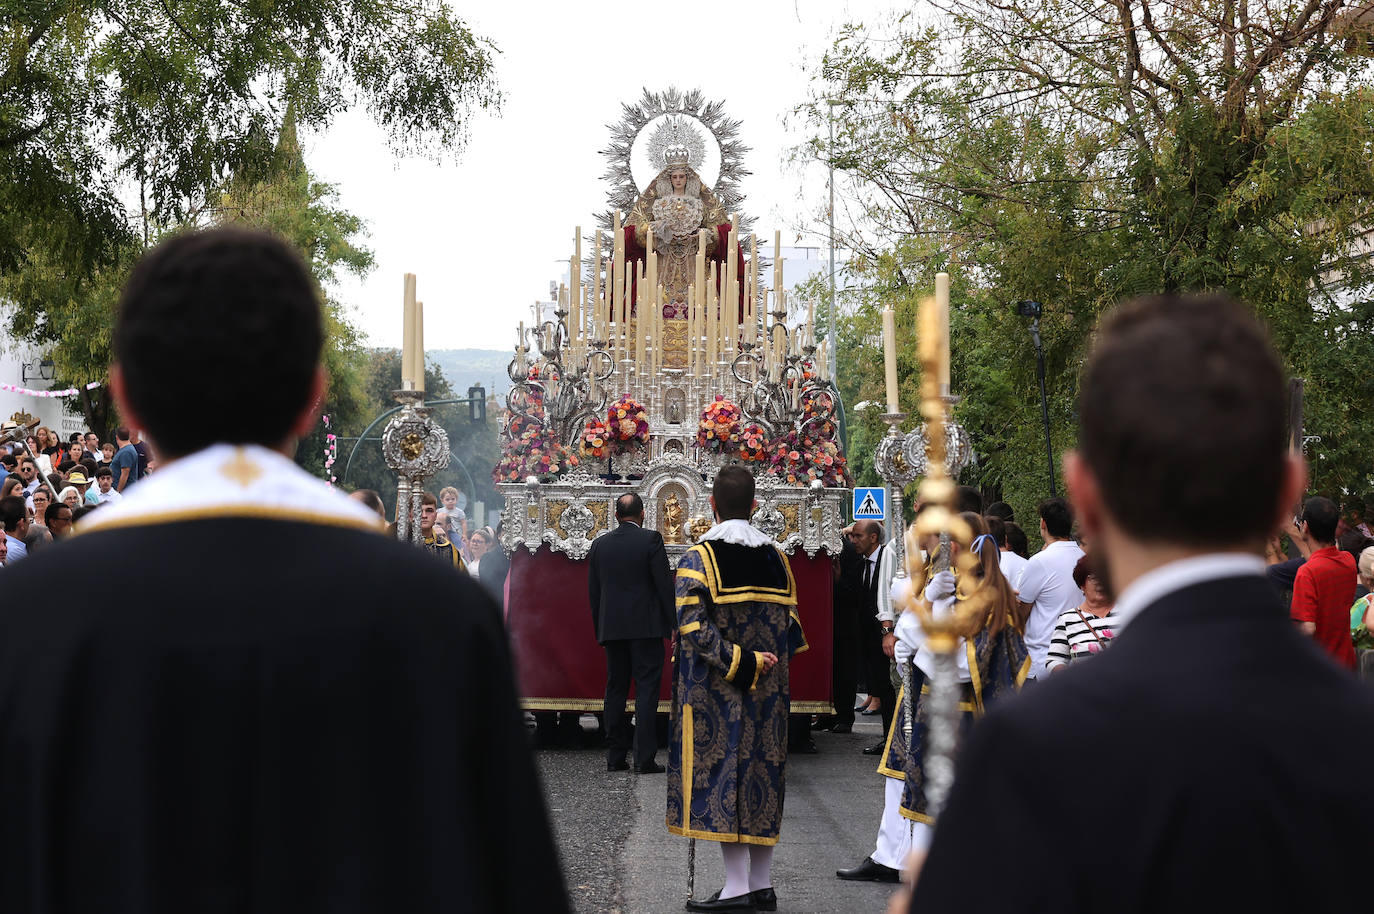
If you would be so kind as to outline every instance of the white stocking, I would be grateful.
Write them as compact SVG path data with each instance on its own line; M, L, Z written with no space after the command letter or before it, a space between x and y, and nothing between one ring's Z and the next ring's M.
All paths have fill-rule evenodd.
M751 893L772 887L771 868L775 847L762 845L748 845L749 865L748 885Z
M746 845L735 843L721 843L725 874L725 883L719 897L723 899L738 897L749 893L749 875L748 871L749 855Z

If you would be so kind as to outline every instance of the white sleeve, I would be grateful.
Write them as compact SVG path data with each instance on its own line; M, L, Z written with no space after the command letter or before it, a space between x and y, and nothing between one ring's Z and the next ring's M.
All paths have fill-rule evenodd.
M1045 576L1044 563L1031 559L1022 569L1014 586L1017 593L1018 600L1025 603L1035 603L1042 592L1045 582Z
M890 541L883 550L878 569L879 580L876 618L880 621L895 621L896 614L892 605L891 592L891 586L896 570L894 566L894 560L895 551Z

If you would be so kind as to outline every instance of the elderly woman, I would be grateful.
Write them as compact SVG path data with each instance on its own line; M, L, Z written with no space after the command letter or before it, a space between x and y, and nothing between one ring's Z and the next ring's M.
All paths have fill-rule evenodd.
M1351 610L1351 620L1352 638L1357 651L1374 650L1374 592L1372 592L1357 600ZM1374 545L1364 549L1359 556L1357 564L1358 581L1364 588L1374 591Z
M1106 648L1113 637L1115 621L1114 604L1093 570L1090 555L1085 555L1078 560L1073 572L1074 583L1084 592L1085 600L1080 606L1062 613L1059 617L1046 660L1046 670L1053 672L1066 668L1072 663Z
M494 534L490 527L484 526L471 534L468 540L469 550L473 557L468 564L468 571L472 577L479 578L479 571L481 559L491 547L494 541Z
M60 500L74 511L81 506L83 497L81 492L74 486L68 485L61 490L58 494Z

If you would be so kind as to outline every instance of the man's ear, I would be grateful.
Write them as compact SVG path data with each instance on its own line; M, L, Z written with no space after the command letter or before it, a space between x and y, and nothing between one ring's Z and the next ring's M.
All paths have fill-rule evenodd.
M130 427L147 428L141 416L130 406L127 395L127 387L119 363L114 363L110 366L109 373L110 389L123 425Z
M291 436L298 439L306 436L313 430L323 406L328 387L328 380L323 364L317 364L315 369L305 407L295 420L291 430Z
M1076 451L1068 451L1063 456L1062 466L1067 490L1082 532L1085 538L1095 538L1102 529L1105 509L1099 484L1088 465Z

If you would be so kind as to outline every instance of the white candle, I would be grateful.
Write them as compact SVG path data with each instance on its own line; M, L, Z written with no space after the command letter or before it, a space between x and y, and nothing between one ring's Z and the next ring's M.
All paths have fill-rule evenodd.
M936 274L936 305L939 322L940 343L938 380L942 397L950 394L950 275L946 272L940 272Z
M594 264L592 294L593 320L593 334L598 339L603 339L602 334L601 321L603 321L601 295L601 276L603 264L601 257L601 238L599 227L594 234L594 243L593 260Z
M415 301L414 334L414 344L415 360L414 364L415 378L415 390L425 391L425 354L423 328L423 302Z
M888 304L883 308L882 317L887 410L889 414L899 413L899 392L896 360L895 313L892 306Z
M401 366L401 388L408 390L414 389L414 353L413 349L414 337L416 278L414 274L406 273L403 279L403 332Z

